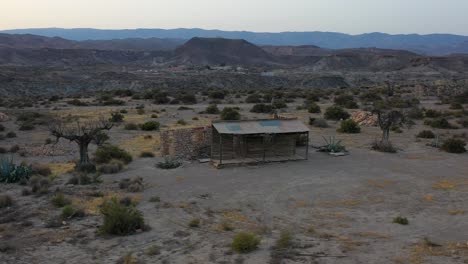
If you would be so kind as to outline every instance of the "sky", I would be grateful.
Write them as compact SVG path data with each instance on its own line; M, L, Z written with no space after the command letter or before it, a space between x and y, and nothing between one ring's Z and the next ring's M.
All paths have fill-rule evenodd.
M36 28L51 27L74 28L124 29L143 28L196 28L230 30L241 30L261 32L303 31L326 31L353 34L380 32L395 34L404 34L417 33L421 34L438 33L447 33L468 35L468 0L0 0L0 29Z

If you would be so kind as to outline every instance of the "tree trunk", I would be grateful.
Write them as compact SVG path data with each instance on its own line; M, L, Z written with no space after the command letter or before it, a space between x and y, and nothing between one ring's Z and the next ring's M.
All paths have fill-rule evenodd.
M96 170L96 166L90 162L88 154L88 146L90 143L89 139L88 141L80 141L78 142L80 150L80 161L76 169L79 171L89 173L94 173Z
M80 154L80 166L85 165L91 164L90 163L88 153L88 147L89 143L85 142L79 142Z
M382 142L387 143L388 143L389 140L390 128L385 128L387 129L383 129Z

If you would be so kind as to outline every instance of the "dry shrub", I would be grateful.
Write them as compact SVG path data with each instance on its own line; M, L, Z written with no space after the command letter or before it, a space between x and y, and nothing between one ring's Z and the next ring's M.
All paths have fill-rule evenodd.
M248 253L253 251L258 248L258 246L260 243L260 238L258 238L255 234L247 232L239 232L233 239L231 246L234 252L239 253Z
M124 167L124 163L118 160L112 160L111 162L107 164L103 164L99 166L98 165L98 170L100 173L107 174L114 174L120 172Z
M122 205L117 199L113 198L114 199L107 200L102 204L101 211L104 217L104 221L102 226L100 227L100 231L105 234L122 235L128 235L134 233L138 230L144 230L144 220L141 212L136 209L135 207L131 206Z
M396 149L391 142L387 141L388 142L382 141L376 141L378 140L374 141L371 147L374 150L382 152L392 153L396 153L397 151Z
M143 178L138 176L135 176L130 179L122 179L119 183L120 190L121 189L125 189L130 192L140 192L144 190Z
M32 168L33 174L37 174L43 176L48 176L52 174L52 172L49 166L45 164L34 163L33 165L32 163Z
M13 202L12 198L8 195L0 195L0 208L5 208L10 206L14 203Z

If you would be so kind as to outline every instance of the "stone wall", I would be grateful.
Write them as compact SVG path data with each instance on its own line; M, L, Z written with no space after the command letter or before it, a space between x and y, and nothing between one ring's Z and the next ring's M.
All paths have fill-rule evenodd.
M200 127L184 129L165 130L160 133L161 141L161 154L164 156L168 156L172 158L183 159L187 159L208 158L210 155L210 151L212 134L212 130L210 126L206 127Z

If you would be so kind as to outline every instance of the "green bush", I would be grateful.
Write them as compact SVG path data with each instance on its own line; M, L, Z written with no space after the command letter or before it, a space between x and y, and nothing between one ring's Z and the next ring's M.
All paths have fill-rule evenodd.
M349 95L340 95L334 98L334 103L337 105L347 108L351 109L355 109L358 108L358 105L354 100L353 96Z
M189 223L189 227L193 228L197 228L200 227L200 219L196 218L194 219L192 219Z
M245 102L248 103L261 103L262 101L262 97L260 95L256 94L251 94L253 95L249 95L246 99Z
M112 145L104 145L97 148L95 155L95 159L96 163L101 164L108 163L113 159L122 161L125 164L129 164L132 160L132 156L126 151L116 146Z
M349 119L342 121L340 125L340 128L337 129L338 132L343 133L360 133L361 129L357 123L353 120L352 119Z
M71 203L69 199L67 199L63 193L59 192L52 197L51 202L54 206L60 208L70 204Z
M248 253L253 251L258 248L258 246L260 243L260 238L258 238L255 234L246 232L241 232L236 235L233 239L231 246L233 250L237 253Z
M395 217L393 220L393 223L396 223L402 225L408 225L409 223L408 219L404 217L398 216L399 217Z
M443 114L441 112L433 109L427 109L425 112L425 117L430 118L434 118L439 117Z
M102 204L101 211L104 217L103 225L100 227L100 231L105 234L122 235L128 235L133 233L140 229L143 230L144 228L144 219L141 212L139 211L132 205L128 206L121 204L116 198L107 200Z
M450 129L454 128L448 121L447 119L443 118L435 118L437 119L430 120L426 120L425 119L424 124L434 128L446 129Z
M75 210L72 205L67 205L62 208L62 218L66 219L70 218L75 214Z
M435 134L432 131L428 130L424 130L420 132L419 132L416 137L421 138L425 138L430 139L435 138Z
M311 102L313 103L309 103L307 107L309 113L320 113L321 111L321 110L320 106L315 103Z
M235 109L230 107L225 107L222 111L220 116L222 120L240 120L241 116L239 112Z
M111 114L110 121L112 122L119 123L123 122L124 118L124 115L122 113L116 112L112 112Z
M292 241L293 237L291 233L287 231L282 231L279 238L276 240L275 245L275 249L286 249L291 247L292 245Z
M273 111L273 106L269 104L265 104L261 103L262 104L255 104L250 111L250 112L255 113L272 113Z
M219 110L216 104L212 104L208 106L205 111L206 114L219 114L220 111Z
M332 107L328 107L325 112L324 115L325 118L331 120L345 120L349 118L350 117L349 113L345 111L342 107L338 106L330 106Z
M465 147L466 146L466 142L460 139L452 138L444 141L444 142L440 148L445 151L451 153L464 153L467 151Z
M160 124L159 122L155 121L148 121L140 125L140 129L144 131L152 131L159 130Z
M287 104L283 101L281 100L277 100L272 103L272 107L275 109L280 109L287 108Z

